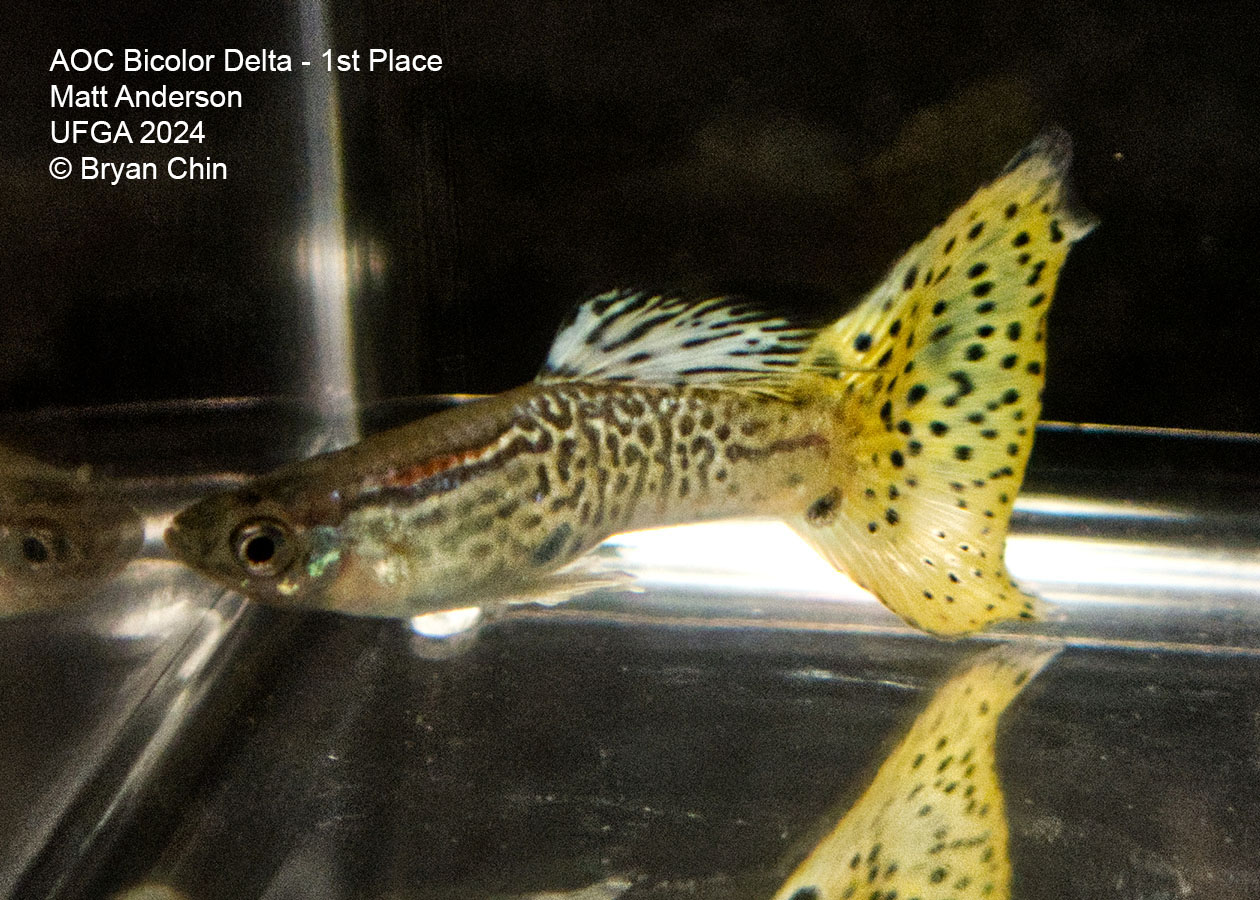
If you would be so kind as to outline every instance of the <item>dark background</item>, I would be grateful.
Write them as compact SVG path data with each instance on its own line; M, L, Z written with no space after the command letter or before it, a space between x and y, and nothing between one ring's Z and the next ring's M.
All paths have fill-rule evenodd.
M1065 420L1260 431L1257 244L1260 123L1255 97L1260 8L1247 4L1031 2L898 3L608 2L351 2L328 7L329 39L338 52L381 46L443 55L440 74L357 74L338 81L360 394L367 401L420 393L501 391L534 375L562 313L583 294L622 284L742 291L818 316L842 308L874 283L890 263L1048 123L1061 123L1077 140L1076 188L1103 225L1072 253L1052 317L1046 417ZM56 47L146 47L159 52L271 48L300 56L297 4L134 2L90 5L16 3L0 43L0 169L4 174L0 243L0 409L301 392L313 359L304 309L308 287L297 265L309 180L301 81L319 74L55 76L47 70ZM57 148L49 139L49 84L67 82L243 89L246 109L204 112L207 144L190 152L230 163L227 182L107 184L52 180L46 168L53 155L146 159L143 149ZM118 119L118 110L83 111L81 117Z

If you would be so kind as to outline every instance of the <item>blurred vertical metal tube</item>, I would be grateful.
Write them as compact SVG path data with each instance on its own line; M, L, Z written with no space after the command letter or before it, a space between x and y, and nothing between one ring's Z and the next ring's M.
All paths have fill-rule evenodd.
M301 268L310 280L311 311L316 342L315 367L309 378L310 393L327 422L329 444L341 447L358 439L353 337L349 291L344 206L340 117L333 73L323 70L323 53L328 47L324 0L302 0L299 6L303 58L312 61L311 70L303 73L310 192L308 230L299 248Z

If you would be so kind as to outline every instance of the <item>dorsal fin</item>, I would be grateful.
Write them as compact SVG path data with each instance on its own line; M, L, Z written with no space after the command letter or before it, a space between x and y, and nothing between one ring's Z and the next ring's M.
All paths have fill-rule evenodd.
M537 382L544 383L585 380L625 382L657 386L685 384L712 387L735 387L775 395L786 393L804 353L818 330L800 327L777 315L766 313L740 298L721 296L696 299L637 291L614 290L589 299L579 305L558 332Z

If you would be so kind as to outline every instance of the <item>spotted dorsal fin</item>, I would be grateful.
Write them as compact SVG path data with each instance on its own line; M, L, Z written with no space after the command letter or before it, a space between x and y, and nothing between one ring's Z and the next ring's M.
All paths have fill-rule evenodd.
M723 296L695 299L644 292L616 290L599 295L580 304L560 328L537 381L544 384L565 381L609 381L661 386L739 387L773 395L787 394L801 359L817 330L800 327L781 317L761 311L742 299Z
M1011 868L1008 853L1008 830L1003 793L996 766L997 730L1003 712L1058 650L1005 645L983 653L939 689L904 738L883 763L865 793L799 866L776 894L773 900L843 900L847 898L1001 900L1010 897Z

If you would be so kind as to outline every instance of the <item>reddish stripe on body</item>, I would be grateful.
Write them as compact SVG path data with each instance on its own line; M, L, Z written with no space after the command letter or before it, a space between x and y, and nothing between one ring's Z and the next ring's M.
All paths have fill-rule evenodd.
M483 455L491 449L487 446L478 449L468 450L433 458L414 465L399 469L390 469L383 477L371 480L371 486L382 488L408 488L422 480L452 468L458 467Z

